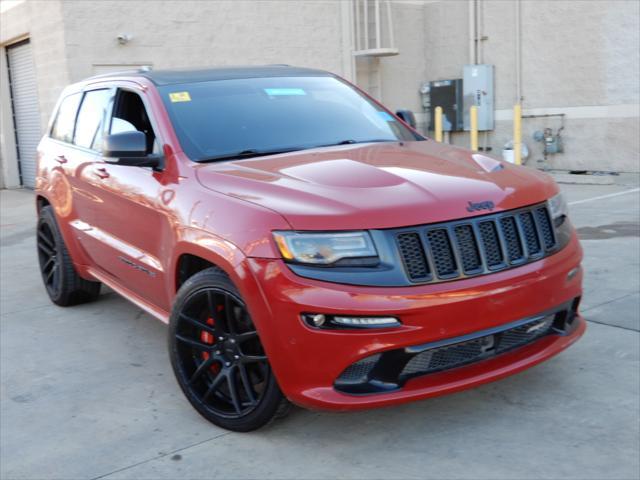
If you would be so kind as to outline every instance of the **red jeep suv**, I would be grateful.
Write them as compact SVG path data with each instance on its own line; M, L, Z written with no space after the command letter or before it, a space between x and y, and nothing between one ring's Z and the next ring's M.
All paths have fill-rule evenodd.
M414 130L408 110L395 115L347 81L327 72L279 65L184 71L143 71L94 77L64 89L38 151L37 192L37 248L42 278L52 302L64 306L97 299L102 282L169 326L168 348L176 379L194 409L215 424L236 431L250 431L285 413L290 402L313 409L348 410L392 405L465 389L521 371L562 351L584 334L585 322L577 312L581 294L581 248L567 215L567 207L555 183L545 174L427 139Z

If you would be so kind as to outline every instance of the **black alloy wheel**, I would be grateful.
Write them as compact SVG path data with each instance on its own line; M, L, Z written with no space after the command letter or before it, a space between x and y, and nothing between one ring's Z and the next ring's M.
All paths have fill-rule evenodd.
M188 280L180 290L172 315L169 342L172 364L179 383L190 402L205 418L222 427L238 431L246 431L261 427L280 414L281 404L285 401L277 385L258 335L245 304L226 275L217 269L207 269Z
M37 245L40 268L45 286L50 296L56 296L59 292L61 288L61 269L55 237L50 227L47 223L39 223L37 234Z
M59 306L69 306L92 301L97 299L100 293L101 283L85 279L79 276L76 271L59 229L53 210L50 206L44 206L40 211L36 231L37 236L36 240L39 266L46 291L52 301Z

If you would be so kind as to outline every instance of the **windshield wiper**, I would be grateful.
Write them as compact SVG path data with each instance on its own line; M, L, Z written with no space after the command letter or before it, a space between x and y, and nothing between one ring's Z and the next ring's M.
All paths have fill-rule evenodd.
M290 149L268 150L246 149L238 152L211 157L198 160L198 163L214 162L219 161L238 159L243 159L284 153L288 153L299 149Z
M347 139L338 142L327 144L317 145L309 148L309 149L314 148L321 148L326 147L346 145L368 143L379 143L394 142L398 142L401 140L383 139L375 139L361 140Z

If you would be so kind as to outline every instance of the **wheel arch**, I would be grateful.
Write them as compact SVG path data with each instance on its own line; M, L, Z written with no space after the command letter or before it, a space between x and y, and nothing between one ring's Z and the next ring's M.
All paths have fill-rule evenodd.
M245 255L237 246L228 241L207 232L189 230L184 232L181 239L176 245L174 258L170 269L169 282L168 286L173 296L185 281L196 273L207 268L217 268L223 272L240 288L241 279L245 276L244 267Z

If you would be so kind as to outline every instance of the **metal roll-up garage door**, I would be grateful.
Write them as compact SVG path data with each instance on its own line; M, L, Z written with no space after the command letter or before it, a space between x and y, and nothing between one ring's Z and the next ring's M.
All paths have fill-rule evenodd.
M35 187L36 163L36 149L41 137L40 116L35 71L32 54L31 45L28 40L7 48L7 57L14 122L18 160L19 164L22 184L29 187Z

